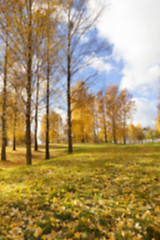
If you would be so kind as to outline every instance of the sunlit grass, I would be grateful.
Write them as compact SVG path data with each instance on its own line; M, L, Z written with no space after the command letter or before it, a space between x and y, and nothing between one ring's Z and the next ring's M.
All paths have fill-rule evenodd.
M14 151L13 152L12 147L8 146L7 149L7 160L5 161L0 161L0 170L10 169L12 168L16 168L20 166L24 166L26 163L26 150L25 146L18 146L16 151ZM55 144L50 146L50 157L53 158L58 157L56 156L61 156L67 153L67 145L61 145ZM44 160L45 160L45 149L44 145L40 145L39 148L40 149L36 152L32 147L32 160L33 164L40 162Z
M160 240L160 148L159 144L139 145L130 145L126 146L101 144L97 145L91 144L76 144L72 155L67 155L67 145L53 145L51 152L53 159L44 161L44 146L41 146L40 150L35 157L34 166L23 166L25 163L25 149L21 148L14 153L9 148L7 154L15 164L13 170L0 171L0 213L1 217L0 228L0 239L40 240L59 239L84 239L88 240L123 239L129 240L144 239L149 240L153 239ZM21 158L17 158L20 152ZM18 163L16 164L16 159L19 159ZM15 169L16 165L20 167ZM13 160L11 155L14 154Z

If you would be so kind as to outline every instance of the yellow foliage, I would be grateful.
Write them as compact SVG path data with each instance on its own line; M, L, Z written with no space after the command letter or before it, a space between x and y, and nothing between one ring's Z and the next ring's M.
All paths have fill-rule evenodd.
M94 141L95 134L96 128L95 124L96 118L94 107L94 99L93 94L89 93L84 81L80 82L77 82L72 90L72 112L73 110L72 117L72 124L73 140L76 142L85 142Z
M49 133L50 143L55 143L55 142L59 143L63 137L64 132L62 120L61 116L57 113L53 111L50 114L49 118L49 122L50 126L49 129ZM43 115L41 122L41 126L40 133L39 137L42 142L45 142L46 134L46 115Z

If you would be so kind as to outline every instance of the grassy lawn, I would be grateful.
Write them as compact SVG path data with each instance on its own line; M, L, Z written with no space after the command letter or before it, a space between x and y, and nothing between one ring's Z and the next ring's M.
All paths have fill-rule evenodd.
M48 161L44 161L44 148L42 145L38 153L33 153L34 166L21 166L25 164L25 149L21 148L14 153L8 148L8 161L5 163L0 163L0 179L0 240L7 239L34 240L38 239L47 240L63 239L110 240L130 239L160 240L160 144L145 144L147 145L118 146L110 145L76 145L74 154L67 156L67 149L65 145L54 145L51 151L51 156L55 158Z
M25 147L17 147L17 151L13 151L11 147L7 147L7 161L0 161L0 170L10 169L19 167L20 166L24 166L26 163L26 151ZM62 145L54 144L56 145L51 145L50 150L50 157L53 158L60 156L62 156L67 153L67 145ZM42 161L45 160L45 148L42 144L41 146L40 144L39 149L36 153L32 148L32 161L33 163L37 163Z

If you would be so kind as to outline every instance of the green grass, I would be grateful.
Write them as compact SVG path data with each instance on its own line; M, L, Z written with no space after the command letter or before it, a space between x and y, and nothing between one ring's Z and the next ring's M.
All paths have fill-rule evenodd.
M95 239L99 240L112 239L121 240L140 239L149 240L153 239L160 240L160 144L131 145L108 145L102 144L96 145L92 144L88 145L80 145L75 145L73 154L68 156L67 152L66 145L55 145L53 151L54 158L47 161L42 161L30 166L24 166L14 169L0 172L0 239L18 239L22 240L47 239L83 239L90 240Z

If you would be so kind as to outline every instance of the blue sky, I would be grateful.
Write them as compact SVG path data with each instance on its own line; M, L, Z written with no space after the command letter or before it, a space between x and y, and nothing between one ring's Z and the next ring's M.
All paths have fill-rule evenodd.
M154 127L157 114L158 95L160 72L160 16L159 12L160 6L160 0L105 0L106 6L96 26L98 36L109 41L113 48L112 54L108 60L107 58L107 54L96 58L94 63L92 65L98 72L98 84L96 84L97 88L101 88L109 83L118 84L120 88L127 88L132 94L137 106L137 111L133 119L133 123L135 124L139 123L144 126L150 126ZM89 10L91 13L97 9L101 0L89 0Z

